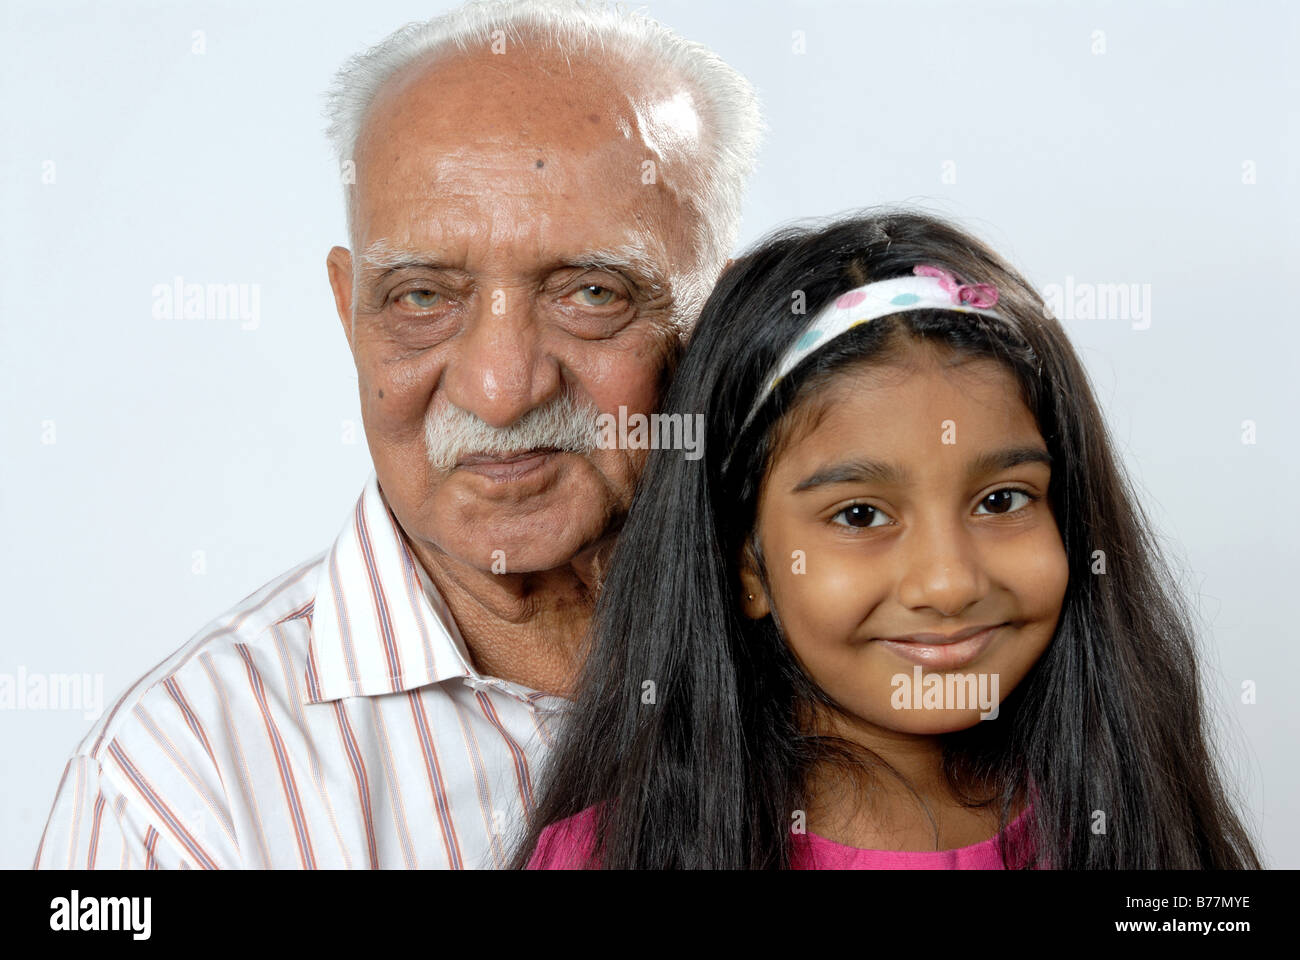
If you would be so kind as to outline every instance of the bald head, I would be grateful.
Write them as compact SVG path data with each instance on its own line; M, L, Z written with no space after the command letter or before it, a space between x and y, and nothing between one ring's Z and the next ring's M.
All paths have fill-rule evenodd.
M692 187L704 167L702 122L688 85L679 79L639 76L635 65L569 57L545 48L517 44L502 56L483 49L415 65L399 73L379 90L362 125L355 150L356 176L352 229L353 250L363 251L381 240L389 250L414 247L418 237L440 244L450 239L444 221L480 223L486 244L516 241L542 246L556 243L556 230L564 231L566 245L594 246L578 236L616 233L619 246L638 248L664 263L665 273L698 269L698 222L701 215Z

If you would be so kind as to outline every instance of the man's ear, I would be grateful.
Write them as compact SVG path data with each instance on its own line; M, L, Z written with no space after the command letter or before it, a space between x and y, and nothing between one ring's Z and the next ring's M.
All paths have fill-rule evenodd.
M724 271L729 268L735 262L734 258L729 258L724 266Z
M758 620L770 614L770 602L760 577L757 572L757 560L751 545L748 541L742 549L739 573L742 588L744 593L741 599L741 609L748 618Z
M327 256L327 270L336 305L336 309L344 330L350 349L352 344L353 281L352 256L347 248L334 246Z

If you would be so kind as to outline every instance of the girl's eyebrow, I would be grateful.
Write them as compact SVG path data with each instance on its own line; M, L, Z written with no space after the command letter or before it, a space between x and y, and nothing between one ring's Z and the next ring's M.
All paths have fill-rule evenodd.
M866 459L859 459L833 464L820 468L793 487L791 493L803 492L820 486L843 483L863 483L894 484L905 482L910 474L904 469L882 461Z
M868 459L855 459L822 467L794 486L791 492L798 493L830 484L849 483L902 484L909 480L909 471L890 463ZM967 476L973 478L1028 463L1041 463L1050 467L1052 461L1048 450L1035 446L1021 446L986 452L976 457L967 467Z
M1052 458L1047 450L1038 446L1022 446L987 452L980 455L971 462L967 471L969 477L974 478L984 474L993 473L1028 463L1041 463L1051 468Z

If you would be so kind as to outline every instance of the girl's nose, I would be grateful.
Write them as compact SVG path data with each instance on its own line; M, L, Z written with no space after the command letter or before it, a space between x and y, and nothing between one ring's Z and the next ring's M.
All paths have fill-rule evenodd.
M960 524L931 525L914 527L900 556L899 599L902 604L914 610L929 608L946 617L956 617L983 597L987 591L987 578L975 546Z

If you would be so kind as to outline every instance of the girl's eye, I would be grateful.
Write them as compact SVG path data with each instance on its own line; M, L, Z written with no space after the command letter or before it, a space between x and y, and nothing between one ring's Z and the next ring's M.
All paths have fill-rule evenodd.
M614 300L617 294L614 290L597 284L588 284L578 289L574 295L579 297L580 305L596 307L605 306Z
M833 516L832 521L839 525L862 528L887 525L889 521L889 516L882 511L868 504L860 503L851 505L839 511ZM840 521L841 516L846 519Z
M427 290L412 290L400 296L398 301L405 301L414 307L421 309L427 309L436 305L440 295L435 292Z
M1036 498L1025 491L1009 488L996 491L983 498L980 502L977 513L984 512L995 515L1010 513L1023 508Z

